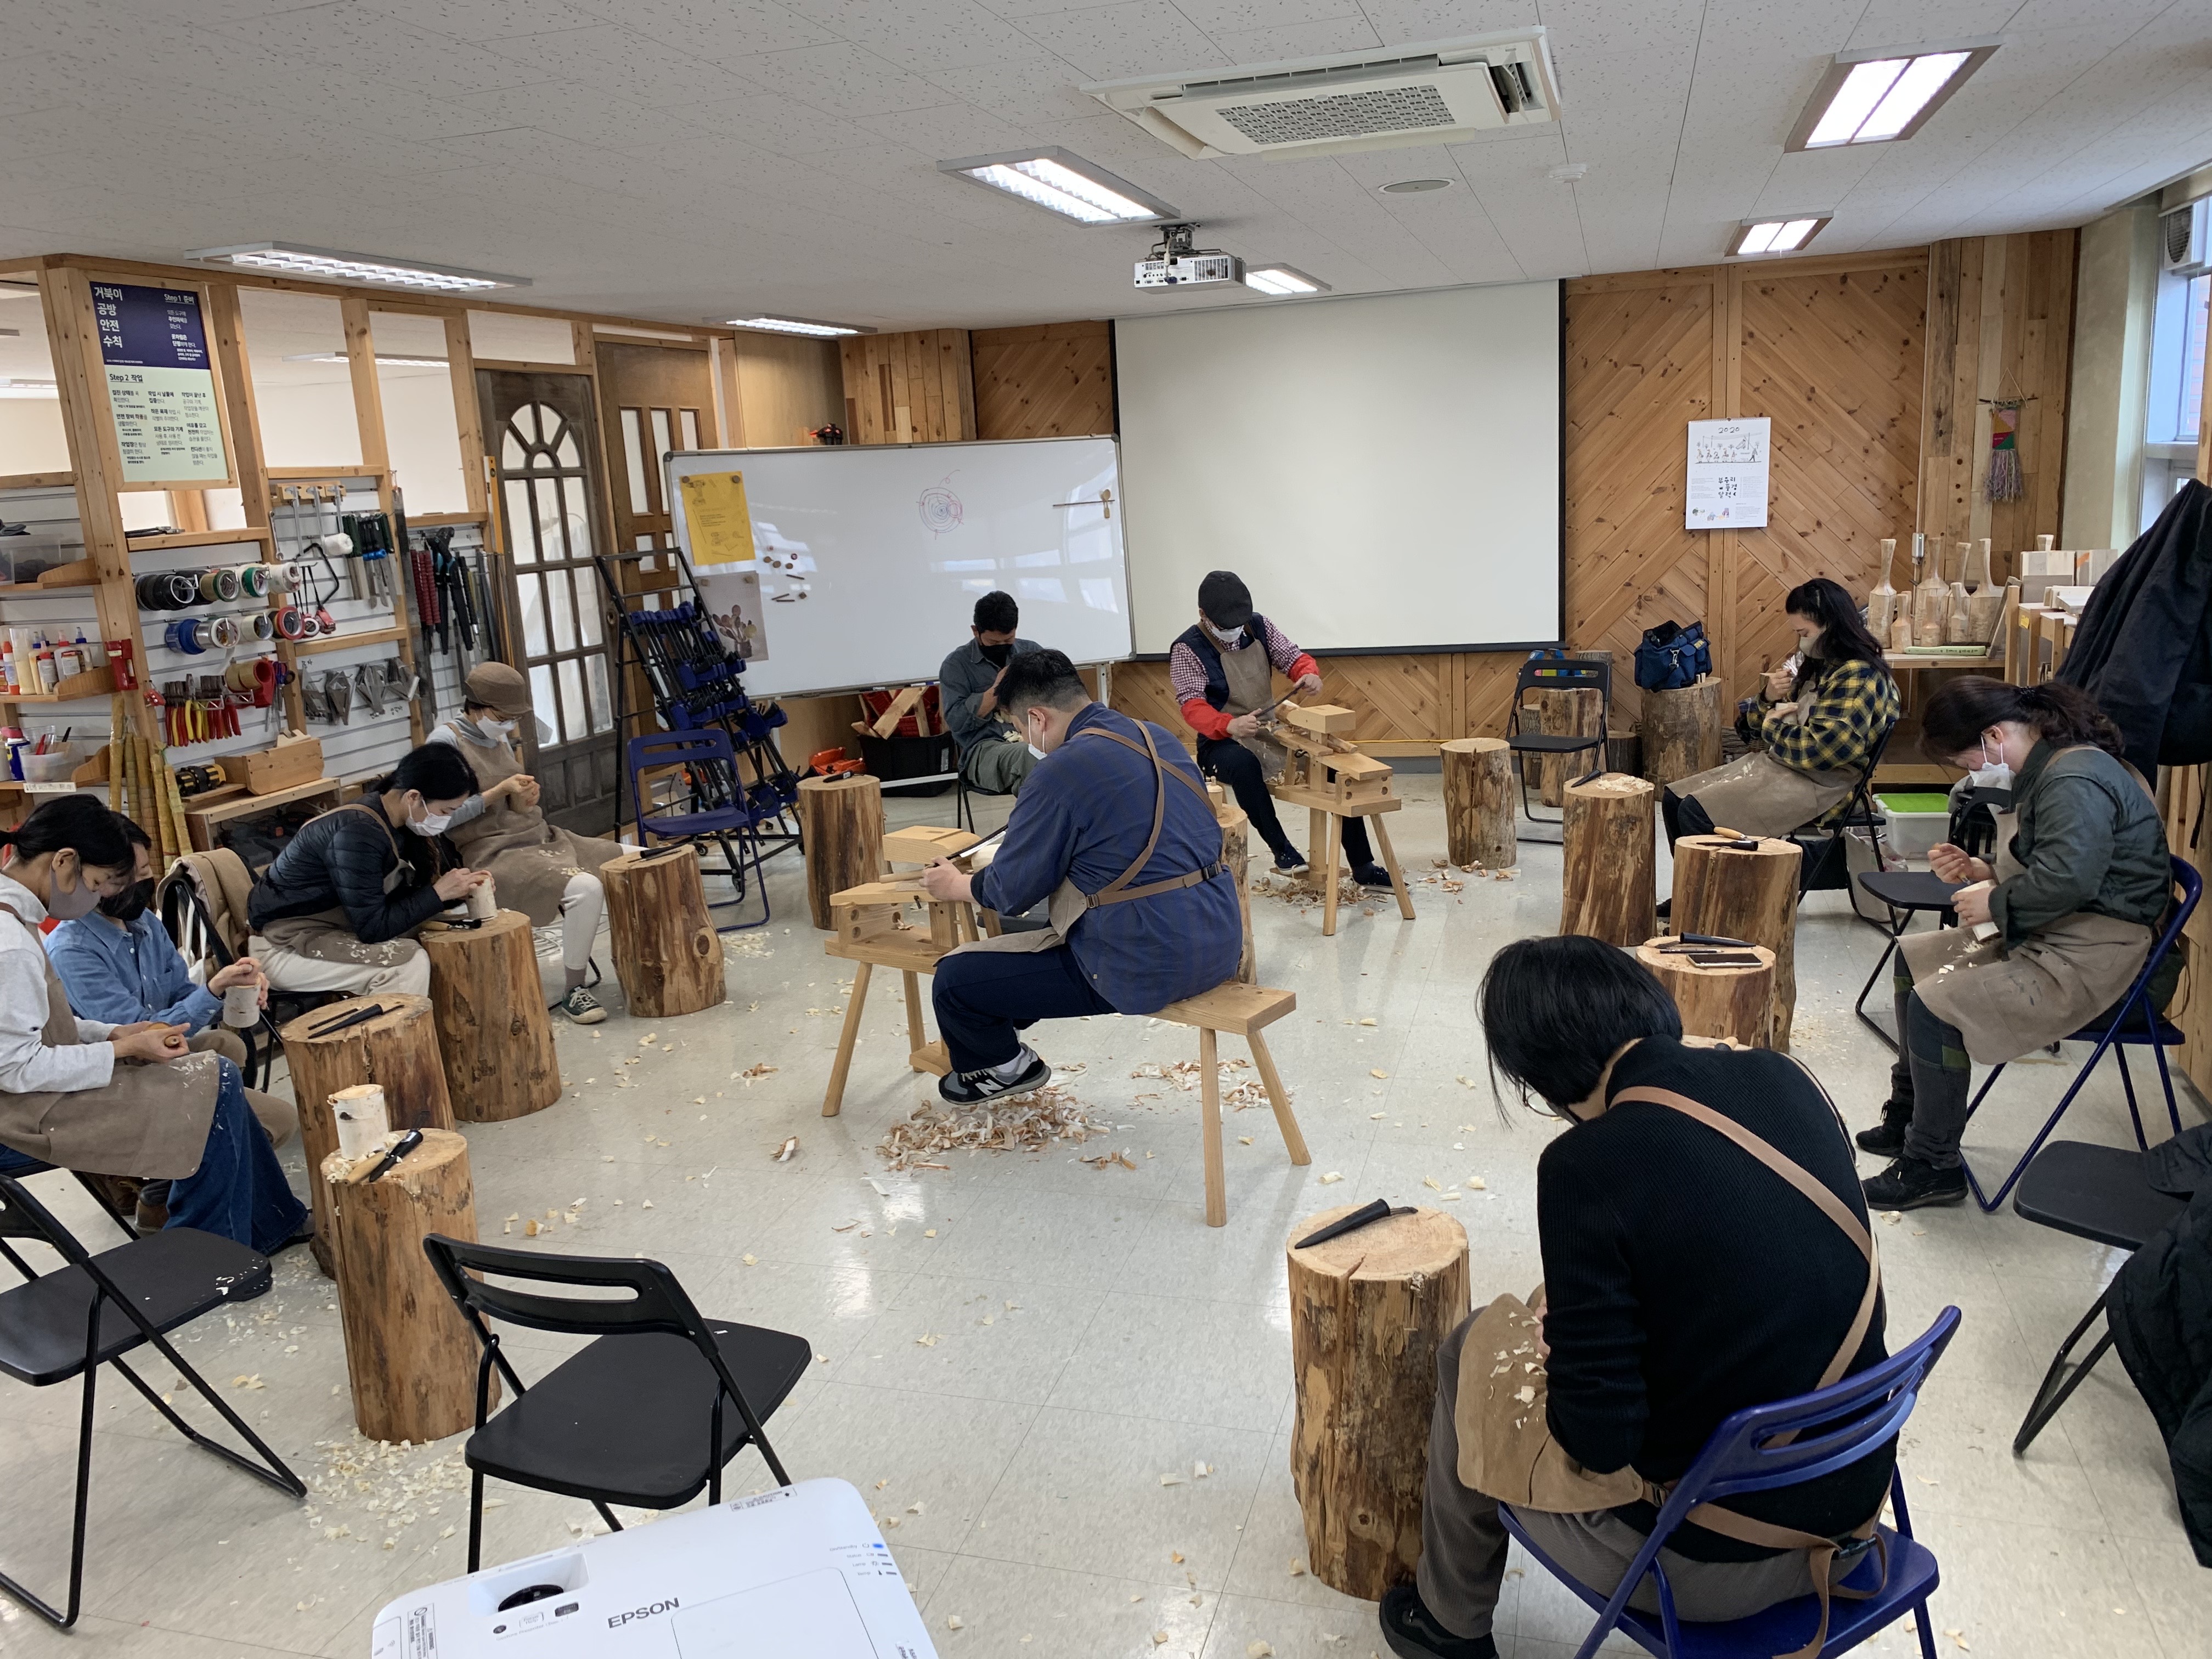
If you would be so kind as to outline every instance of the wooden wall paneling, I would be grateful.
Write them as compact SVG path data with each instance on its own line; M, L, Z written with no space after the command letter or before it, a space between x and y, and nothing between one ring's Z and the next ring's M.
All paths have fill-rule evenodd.
M973 331L971 343L977 437L987 440L1110 434L1115 430L1111 324L1102 321L1085 321Z
M975 404L969 333L966 330L944 329L884 335L848 337L840 343L848 441L860 443L960 441L975 437Z
M442 317L469 514L480 523L489 521L489 483L485 464L487 454L481 410L477 398L476 374L465 313L453 313Z
M811 431L833 422L847 428L848 441L856 441L847 408L839 345L833 341L743 331L726 341L728 372L723 386L732 410L728 445L738 447L777 447L811 444Z

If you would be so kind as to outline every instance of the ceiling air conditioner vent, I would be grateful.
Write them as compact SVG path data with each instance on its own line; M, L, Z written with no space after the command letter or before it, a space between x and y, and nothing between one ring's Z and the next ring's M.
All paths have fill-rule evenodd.
M1083 89L1188 156L1205 157L1243 155L1309 155L1452 142L1498 127L1546 124L1557 119L1557 98L1541 27L1407 47L1383 59L1355 56L1298 60L1188 79L1170 76L1093 84Z

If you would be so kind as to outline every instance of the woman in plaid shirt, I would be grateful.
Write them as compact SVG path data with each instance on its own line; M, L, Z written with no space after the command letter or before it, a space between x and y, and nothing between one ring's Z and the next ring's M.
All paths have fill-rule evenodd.
M1856 601L1842 586L1827 578L1816 578L1793 589L1785 599L1786 611L1802 644L1802 663L1794 674L1778 670L1767 674L1759 701L1764 749L1671 785L1662 795L1662 807L1670 846L1683 834L1707 834L1721 824L1750 836L1775 836L1820 823L1844 807L1869 757L1894 725L1901 708L1898 690Z

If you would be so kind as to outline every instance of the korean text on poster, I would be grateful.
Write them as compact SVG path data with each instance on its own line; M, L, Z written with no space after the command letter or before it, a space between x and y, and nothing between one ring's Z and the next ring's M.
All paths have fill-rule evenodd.
M1688 422L1686 527L1692 529L1763 527L1768 520L1770 418L1759 417L1725 421Z
M200 298L197 291L94 282L91 293L125 483L149 483L228 479L229 475Z

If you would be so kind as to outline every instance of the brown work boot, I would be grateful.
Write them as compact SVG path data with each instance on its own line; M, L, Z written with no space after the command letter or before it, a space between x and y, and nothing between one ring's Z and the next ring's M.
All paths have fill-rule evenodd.
M137 1226L142 1233L157 1232L167 1225L169 1184L168 1181L148 1181L141 1186L135 1205Z

